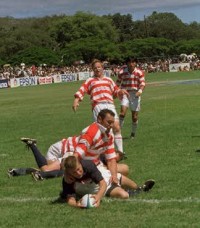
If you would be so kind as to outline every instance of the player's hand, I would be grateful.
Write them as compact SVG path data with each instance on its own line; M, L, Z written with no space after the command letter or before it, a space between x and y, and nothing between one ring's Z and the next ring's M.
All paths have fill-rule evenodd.
M118 186L118 181L119 183L117 176L111 176L110 181L110 183L117 184Z
M117 94L119 99L122 100L123 96L126 95L128 97L130 97L129 93L125 90L124 89L120 89L118 92L118 94Z
M137 92L136 92L135 96L137 97L141 97L139 96L143 93Z
M92 198L96 199L94 200L96 201L92 204L96 207L99 207L100 205L100 201L101 199L96 195L92 195Z
M79 105L79 99L75 98L72 108L75 113Z

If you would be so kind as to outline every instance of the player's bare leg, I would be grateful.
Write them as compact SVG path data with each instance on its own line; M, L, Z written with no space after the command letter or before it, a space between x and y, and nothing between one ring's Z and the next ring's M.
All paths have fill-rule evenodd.
M121 106L119 117L120 124L120 128L122 128L124 124L124 120L128 109L129 108L125 106Z
M138 112L136 111L132 111L132 127L131 138L134 138L136 134L136 132L138 125Z

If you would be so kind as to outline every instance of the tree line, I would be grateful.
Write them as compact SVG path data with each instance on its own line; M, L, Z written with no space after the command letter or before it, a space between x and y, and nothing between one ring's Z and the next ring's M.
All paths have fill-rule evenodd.
M98 16L94 14L82 12L78 12L72 16L62 15L58 16L56 15L39 18L33 18L17 19L9 17L0 18L0 65L7 63L17 65L22 62L38 65L42 63L49 65L70 65L78 60L82 60L86 63L90 63L92 59L96 58L114 63L122 62L127 56L134 56L141 59L150 58L165 58L173 56L177 56L183 53L190 54L194 52L200 56L200 24L194 21L189 24L183 23L177 16L172 13L160 13L154 12L143 20L136 20L135 22L130 14L124 15L118 14Z

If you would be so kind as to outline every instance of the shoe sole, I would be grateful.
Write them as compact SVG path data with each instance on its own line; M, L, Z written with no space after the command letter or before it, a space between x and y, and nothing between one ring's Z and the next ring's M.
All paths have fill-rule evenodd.
M152 189L155 184L155 181L153 180L149 180L145 182L145 184L147 188L148 189L144 189L145 192L147 192Z
M33 179L36 181L40 180L35 176L34 172L33 171L31 174Z
M12 170L8 170L7 173L8 177L10 178L14 176L14 175L11 174Z
M45 180L41 177L36 177L35 173L33 171L31 174L34 180L37 181L42 181Z
M23 138L20 138L21 141L27 144L30 144L27 142L31 141L32 143L36 143L37 141L38 140L34 139L22 137Z

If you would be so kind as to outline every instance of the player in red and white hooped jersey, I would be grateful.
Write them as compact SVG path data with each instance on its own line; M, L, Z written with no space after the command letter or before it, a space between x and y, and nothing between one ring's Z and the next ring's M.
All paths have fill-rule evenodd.
M50 147L49 152L47 155L48 160L56 160L53 158L57 158L61 159L67 157L69 152L76 152L78 156L82 159L88 160L92 160L97 166L100 162L100 158L99 158L101 154L105 154L106 161L107 160L115 158L116 158L116 155L114 147L114 136L112 132L112 129L107 135L105 132L107 129L103 126L100 124L96 122L94 122L83 130L80 136L77 136L69 137L58 142Z
M94 60L92 63L92 68L94 72L94 77L86 80L75 94L74 97L75 97L73 105L73 110L76 111L79 105L79 102L83 100L84 95L87 93L90 97L92 108L94 121L97 121L97 117L100 111L104 109L108 109L112 110L115 114L115 122L113 128L115 145L117 151L123 152L123 148L122 137L119 123L119 119L116 111L114 103L113 98L118 97L121 99L125 93L128 97L129 96L127 91L123 89L120 89L111 78L105 77L103 73L103 66L100 60Z
M105 159L107 163L107 166L113 175L113 180L116 180L116 172L123 173L124 175L128 175L128 166L125 164L117 164L116 161L120 157L118 153L116 154L114 146L114 137L112 129L114 122L114 117L115 115L111 110L105 109L100 111L97 121L93 123L84 129L79 136L75 136L66 138L59 141L51 145L48 150L46 157L45 158L36 145L36 139L24 138L21 139L27 146L32 151L39 169L44 172L48 171L49 172L43 175L44 178L57 176L63 173L58 172L62 167L62 160L67 157L71 155L76 154L80 158L86 160L91 160L97 165L103 166L103 164L100 160L100 155L105 155ZM23 168L17 169L13 170L19 174L17 175L24 175L26 172L26 167L24 170ZM56 171L50 173L49 171Z
M120 127L122 128L127 111L127 110L130 106L130 109L132 113L132 125L131 138L135 138L136 131L138 124L138 112L140 111L141 99L141 95L145 87L145 77L144 72L137 67L137 62L138 62L136 58L128 58L127 61L127 66L123 66L120 71L116 83L120 88L124 89L129 93L129 97L125 95L124 95L122 100L121 101L121 108L119 117L120 121Z
M114 136L112 130L114 123L115 118L114 120L115 113L108 109L104 109L99 112L97 120L98 121L93 123L84 129L80 135L77 143L75 146L74 150L73 150L75 155L79 157L81 159L88 160L92 160L97 166L100 165L101 167L100 156L102 154L104 154L107 162L107 166L111 173L112 179L113 182L117 184L119 180L118 181L117 172L117 164L116 159L117 157L115 152L114 143ZM65 147L66 149L66 155L68 150L67 147L67 143ZM74 143L76 140L75 138ZM64 156L65 158L65 153Z

